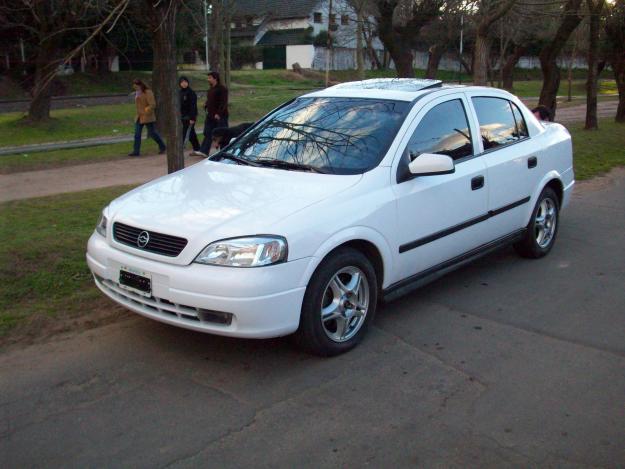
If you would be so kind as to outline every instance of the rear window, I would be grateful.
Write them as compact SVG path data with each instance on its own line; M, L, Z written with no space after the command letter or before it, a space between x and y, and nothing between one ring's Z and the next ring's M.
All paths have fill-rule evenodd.
M407 113L410 103L401 101L347 98L326 98L301 98L276 111L264 119L239 139L225 149L229 153L249 161L278 160L311 166L327 173L338 174L356 174L365 172L377 166L386 153Z
M476 97L472 99L476 112L479 123L482 140L485 151L515 142L522 138L519 131L527 134L524 121L519 125L524 127L519 129L512 110L512 103L506 99L501 98L483 97Z

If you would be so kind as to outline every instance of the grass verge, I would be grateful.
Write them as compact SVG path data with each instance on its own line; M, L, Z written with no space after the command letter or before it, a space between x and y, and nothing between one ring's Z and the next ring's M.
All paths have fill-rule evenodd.
M53 110L49 121L36 125L24 123L23 113L10 113L0 114L0 142L8 146L55 142L105 136L103 137L131 134L133 130L135 110L134 104L118 104ZM232 119L239 122L254 121L283 102L305 93L305 89L290 89L285 87L271 90L260 88L239 89L233 90L230 102L230 112Z
M583 130L584 123L573 124L567 127L571 133L573 141L575 177L579 180L587 179L609 172L613 167L625 165L625 124L615 122L611 119L599 119L599 130L593 131Z
M92 279L85 261L86 243L95 226L101 210L111 199L127 191L130 187L116 187L0 204L0 237L3 241L0 245L0 344L6 344L11 331L21 330L23 335L45 335L50 331L56 330L60 323L83 316L94 322L117 311L92 285Z
M9 174L17 172L40 170L80 164L93 163L127 158L127 154L132 150L132 142L114 144L62 150L56 150L52 151L0 156L0 174ZM158 147L152 139L142 141L141 150L142 155L147 154L154 154L158 152Z

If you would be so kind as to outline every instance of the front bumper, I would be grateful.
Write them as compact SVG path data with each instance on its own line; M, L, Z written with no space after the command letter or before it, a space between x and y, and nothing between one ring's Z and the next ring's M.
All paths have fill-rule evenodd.
M252 338L266 338L286 335L297 330L307 280L304 276L311 258L300 259L278 265L256 268L235 268L197 264L182 266L163 263L137 256L112 248L101 235L94 233L89 240L86 258L96 284L108 297L131 310L149 318L184 328L226 336ZM148 298L118 287L119 275L122 266L140 270L150 274L152 281L152 296ZM221 321L223 317L228 317L228 321Z

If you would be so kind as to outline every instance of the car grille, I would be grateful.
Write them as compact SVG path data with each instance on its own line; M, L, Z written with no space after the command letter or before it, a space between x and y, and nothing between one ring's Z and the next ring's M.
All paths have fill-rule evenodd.
M167 256L174 257L178 256L187 244L187 240L183 238L154 232L134 227L117 222L113 224L113 231L114 239L118 242L139 249ZM139 235L144 231L148 233L149 237L148 243L143 247L139 246L138 241Z
M140 309L146 315L154 318L173 319L179 322L189 324L200 324L205 323L213 325L230 326L234 316L230 313L208 310L191 306L174 303L166 299L153 296L149 298L142 296L130 291L120 288L117 283L94 274L95 282L100 289L118 302L126 306Z

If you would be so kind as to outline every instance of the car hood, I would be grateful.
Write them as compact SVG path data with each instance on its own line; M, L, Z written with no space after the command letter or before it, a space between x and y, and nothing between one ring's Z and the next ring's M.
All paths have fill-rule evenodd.
M188 245L177 258L169 258L110 241L118 248L141 256L177 264L189 264L207 244L220 239L257 234L287 235L287 233L273 233L272 225L305 208L348 189L361 179L362 175L331 175L204 161L188 168L158 179L133 190L113 201L108 207L107 216L112 223L119 222L146 230L182 237L188 240Z

